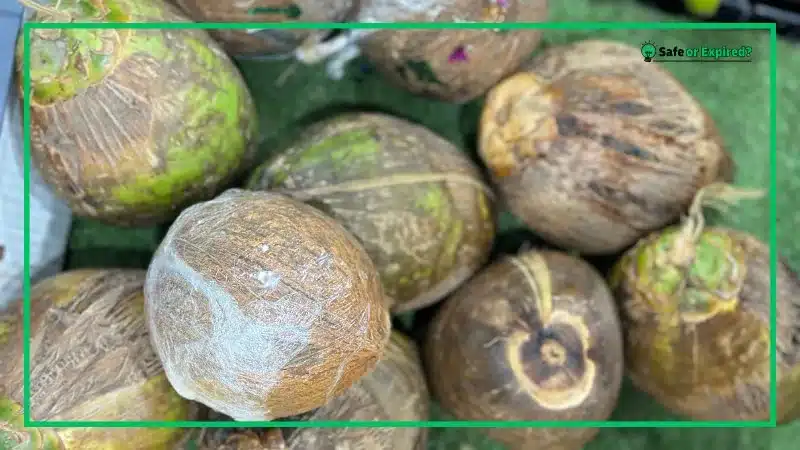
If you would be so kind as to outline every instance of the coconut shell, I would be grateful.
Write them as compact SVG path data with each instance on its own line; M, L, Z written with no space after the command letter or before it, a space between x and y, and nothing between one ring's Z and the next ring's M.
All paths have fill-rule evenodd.
M267 420L300 414L318 407L337 396L375 366L389 337L390 323L377 271L358 242L332 219L312 207L280 195L234 189L208 202L199 203L184 210L172 225L150 264L145 289L149 325L153 342L171 383L182 396L202 403L237 420Z
M681 230L675 227L648 236L625 254L613 271L611 285L622 307L626 344L626 365L630 377L637 386L674 412L699 420L770 420L769 358L770 354L770 254L768 246L746 233L723 228L705 228L690 252L691 260L684 264L670 263ZM776 273L777 305L778 422L787 422L800 417L800 281L785 262L779 260Z
M430 327L425 350L426 364L430 389L444 409L460 420L549 421L601 421L609 418L617 402L623 374L622 332L611 293L600 274L586 262L563 253L550 251L528 251L498 261L482 271L449 298L435 317ZM510 450L578 450L596 435L598 429L582 428L494 428L485 430L489 436L507 445Z
M73 270L44 280L32 286L30 298L30 394L31 419L37 421L152 421L195 420L201 412L200 406L181 398L170 386L149 340L145 321L143 289L145 270ZM22 303L19 299L0 319L0 448L18 448L2 446L3 442L30 443L26 449L91 450L169 450L184 438L186 430L175 428L37 428L22 428L23 379Z
M343 394L324 406L303 416L300 420L319 421L429 421L429 397L423 372L414 343L397 332L393 332L385 353L373 371L362 378ZM203 432L202 450L334 450L345 448L363 448L371 450L425 450L428 431L424 428L401 428L282 428L260 429L208 429Z
M719 133L705 110L667 70L655 62L645 63L638 48L611 41L584 41L575 44L548 48L519 72L494 87L487 96L480 123L479 152L511 211L545 239L556 245L588 254L608 254L623 250L648 233L675 221L688 206L700 188L718 180L731 180L733 163L723 146Z
M213 197L255 153L256 115L254 104L239 72L218 46L203 30L175 29L37 29L31 31L30 63L31 99L31 159L46 181L67 201L76 214L118 225L151 225L173 219L181 208L195 201ZM70 18L77 22L106 21L121 23L140 22L187 22L171 5L155 0L120 0L114 3L98 0L90 8L81 0L62 0L53 7L59 17L37 11L30 20L37 23ZM22 71L22 52L20 47L17 70Z
M387 29L377 31L361 41L362 52L389 80L415 94L456 102L466 102L484 94L489 88L514 71L530 57L541 41L541 31L533 29L512 31L487 29L473 30L391 30ZM382 0L369 0L362 2L358 17L361 22L543 22L547 20L547 0L535 0L526 2L511 0L459 0L444 2L429 0L411 2L398 0L389 2Z
M471 276L488 259L495 231L492 195L476 166L450 142L417 124L383 114L361 113L343 115L312 125L296 143L255 171L248 185L251 189L274 190L310 203L332 216L359 239L379 271L385 292L396 314L421 308L437 302Z
M257 22L261 23L282 22L342 22L353 9L353 0L213 0L172 0L192 19L199 22ZM287 30L269 29L239 30L228 29L210 31L211 35L221 42L226 51L232 55L247 57L289 53L307 39L321 40L328 31L307 29Z

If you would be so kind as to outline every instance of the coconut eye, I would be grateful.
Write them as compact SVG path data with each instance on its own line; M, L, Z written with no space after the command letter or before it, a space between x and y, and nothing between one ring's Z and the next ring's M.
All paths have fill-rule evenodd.
M568 325L558 324L543 330L520 346L521 360L524 361L525 374L532 384L539 388L539 397L546 402L548 407L554 404L563 403L569 399L574 398L580 401L588 394L586 379L591 377L587 370L587 365L584 347L577 332Z

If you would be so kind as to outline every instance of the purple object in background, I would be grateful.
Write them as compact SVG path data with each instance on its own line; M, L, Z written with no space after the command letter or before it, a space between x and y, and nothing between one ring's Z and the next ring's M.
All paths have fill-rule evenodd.
M463 45L455 48L449 57L449 62L453 63L456 62L462 62L467 61L468 58L466 49Z

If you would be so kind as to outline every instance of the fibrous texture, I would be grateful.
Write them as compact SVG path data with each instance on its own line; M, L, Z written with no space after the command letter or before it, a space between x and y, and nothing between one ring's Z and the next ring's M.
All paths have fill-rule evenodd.
M171 220L182 207L195 201L212 197L254 154L257 119L254 105L242 78L230 60L204 31L184 29L39 29L31 32L30 60L31 100L31 158L45 180L66 200L77 214L115 224L130 225L147 225ZM57 3L58 15L35 14L33 21L64 20L63 15L77 21L146 22L179 22L187 20L168 5L154 0L62 0ZM23 62L20 50L18 65L20 73Z
M394 331L383 356L372 372L362 378L344 393L322 407L298 418L311 421L423 421L429 418L429 399L425 379L416 349L412 341ZM203 432L202 450L337 450L345 448L376 450L422 450L426 447L427 429L402 427L388 428L343 428L210 429Z
M365 55L390 80L414 93L451 101L464 102L483 94L492 86L519 67L540 43L541 30L377 30L360 42ZM360 7L359 20L367 22L405 21L410 22L541 22L547 19L547 0L526 1L468 0L428 1L368 0Z
M230 190L213 200L188 207L175 221L156 253L149 268L145 291L152 339L172 385L184 397L198 401L237 420L266 420L299 414L318 407L337 396L376 365L389 335L389 321L377 272L358 242L332 219L313 208L283 196L269 193Z
M109 421L149 421L193 420L199 415L199 406L180 397L171 387L151 346L145 321L143 290L145 272L137 270L78 270L65 272L36 284L31 291L30 328L30 402L32 420ZM124 429L96 428L36 429L22 427L23 373L22 300L0 317L0 443L5 439L18 443L28 442L32 446L23 448L70 450L163 450L183 439L186 430L174 428L128 428Z
M622 306L626 337L626 366L634 383L673 411L700 420L770 420L770 249L748 233L713 227L698 231L689 243L684 228L674 227L651 235L641 241L622 258L615 268L611 284ZM779 260L776 267L777 337L777 386L778 422L788 422L800 416L800 281L788 265Z
M444 297L480 268L488 258L494 236L493 195L475 165L451 143L429 130L408 121L382 114L361 113L344 115L311 125L297 142L255 171L248 185L252 189L277 191L312 204L334 218L359 239L379 271L385 292L395 313L413 310L430 305Z
M712 121L703 108L669 72L656 63L644 62L639 49L611 41L584 41L575 44L548 48L521 71L494 87L487 96L480 123L479 152L511 211L551 243L587 254L605 254L621 251L649 232L671 223L685 211L700 188L719 179L727 180L732 176L733 164Z

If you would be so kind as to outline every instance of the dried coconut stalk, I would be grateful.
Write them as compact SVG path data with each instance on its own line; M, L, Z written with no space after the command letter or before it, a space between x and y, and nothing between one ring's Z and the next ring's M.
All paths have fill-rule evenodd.
M445 410L460 420L567 421L607 420L616 406L623 375L622 334L613 299L601 275L586 262L564 253L548 251L528 251L501 260L489 266L456 291L443 305L429 329L425 351L427 374L433 396ZM595 428L487 428L488 435L515 450L579 450L598 433Z
M757 197L761 192L739 189L723 184L712 184L698 193L689 214L682 225L655 233L643 239L624 255L613 271L611 285L623 308L626 338L626 364L633 382L672 411L699 420L770 420L769 356L770 350L770 251L766 245L747 233L718 227L705 227L702 207L711 207L725 211L730 204L741 199ZM800 280L784 261L779 261L777 268L777 302L778 422L787 422L800 416Z

